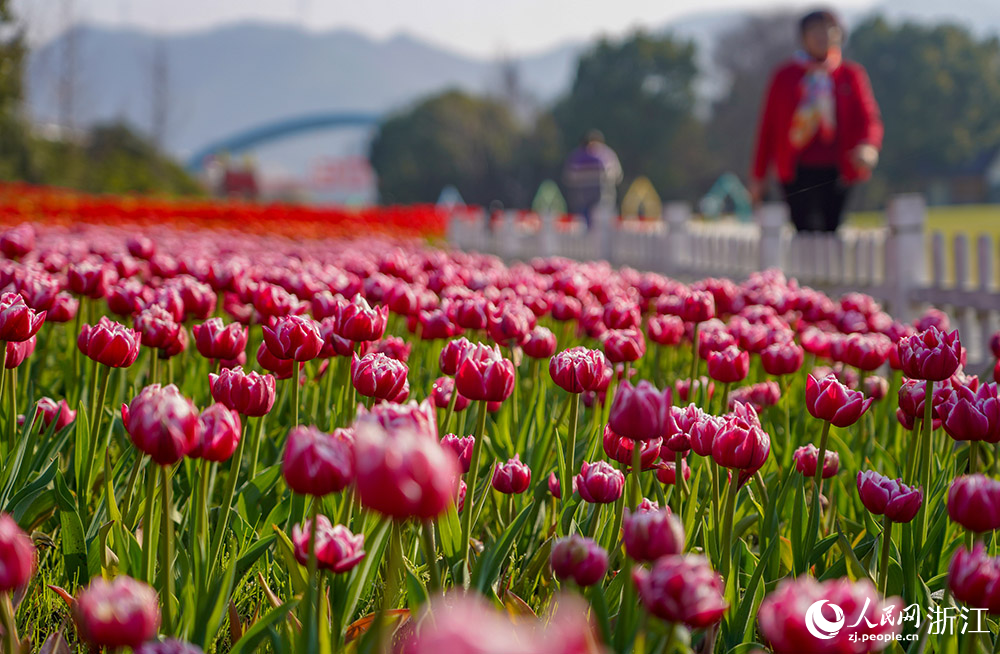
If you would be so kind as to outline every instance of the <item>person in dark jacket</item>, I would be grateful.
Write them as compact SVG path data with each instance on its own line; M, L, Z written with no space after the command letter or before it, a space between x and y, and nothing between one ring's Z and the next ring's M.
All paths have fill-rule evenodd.
M619 159L613 150L605 144L603 134L595 129L587 133L580 146L570 153L564 165L563 179L567 194L568 207L571 214L581 214L589 231L592 225L594 210L603 203L608 206L614 206L617 186L621 181L623 174Z
M799 231L834 232L840 224L851 187L869 178L878 158L883 136L883 126L867 73L860 64L842 59L841 50L843 31L840 23L831 11L813 11L800 20L801 50L775 71L765 99L751 171L750 192L757 203L764 196L769 175L773 170L782 186L792 222Z

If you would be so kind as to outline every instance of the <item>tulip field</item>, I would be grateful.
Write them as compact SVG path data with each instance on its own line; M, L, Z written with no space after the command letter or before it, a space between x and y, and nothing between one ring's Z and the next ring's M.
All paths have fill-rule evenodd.
M342 216L329 236L315 215L303 236L275 217L227 224L220 213L118 202L117 218L66 219L80 203L25 190L20 203L8 188L0 240L0 652L40 652L489 654L985 652L1000 652L1000 569L995 532L1000 526L1000 366L968 368L958 332L933 308L911 325L896 320L865 294L830 297L771 270L740 282L710 278L686 284L654 274L556 258L514 264L429 244L436 228L366 230L380 215ZM385 224L419 210L396 208Z

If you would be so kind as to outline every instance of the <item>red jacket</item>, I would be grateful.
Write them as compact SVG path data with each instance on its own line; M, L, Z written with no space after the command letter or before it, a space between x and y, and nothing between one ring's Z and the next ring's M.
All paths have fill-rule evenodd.
M751 175L753 179L764 180L773 165L776 169L778 177L783 183L794 180L799 151L790 142L791 121L801 98L801 81L806 69L803 65L791 60L776 71L771 81L761 117ZM879 109L872 92L869 79L863 67L855 62L845 61L832 72L836 107L836 147L841 175L848 182L860 181L868 177L868 171L855 167L850 160L850 153L856 146L865 143L880 149L884 132Z

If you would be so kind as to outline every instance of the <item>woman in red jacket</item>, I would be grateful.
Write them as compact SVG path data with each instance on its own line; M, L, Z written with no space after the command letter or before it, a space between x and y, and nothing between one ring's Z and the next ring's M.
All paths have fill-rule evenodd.
M842 27L830 11L814 11L800 21L801 50L789 61L779 67L772 78L762 113L751 175L750 193L759 202L765 190L768 176L773 169L782 185L792 221L799 231L835 231L840 223L851 185L868 179L877 161L883 134L882 120L864 68L857 63L841 60Z

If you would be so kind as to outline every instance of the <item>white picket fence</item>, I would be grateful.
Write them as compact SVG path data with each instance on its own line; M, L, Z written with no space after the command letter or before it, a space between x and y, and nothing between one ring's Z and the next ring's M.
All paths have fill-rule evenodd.
M753 224L696 221L688 204L675 203L665 206L662 222L633 224L597 219L595 228L588 232L578 224L557 223L554 216L508 212L490 221L485 213L455 213L449 224L448 241L454 248L495 254L509 261L556 255L579 260L606 259L614 265L658 272L678 279L692 280L709 276L724 276L739 280L756 271L777 267L804 284L836 296L849 291L866 292L882 302L890 313L901 320L910 320L931 305L950 313L969 351L970 367L975 372L991 358L986 343L1000 321L1000 295L997 282L998 243L994 235L960 234L950 241L940 232L927 232L926 206L921 195L907 194L892 198L886 210L884 227L868 229L843 228L837 235L796 234L790 225L784 204L766 204L759 208Z

